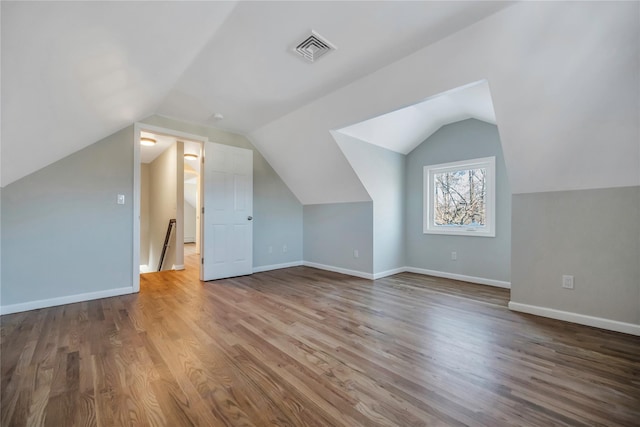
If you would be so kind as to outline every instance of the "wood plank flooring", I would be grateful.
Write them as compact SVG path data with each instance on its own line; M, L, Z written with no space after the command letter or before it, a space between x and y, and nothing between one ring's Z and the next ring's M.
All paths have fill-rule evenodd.
M206 283L197 280L197 255L187 256L187 270L142 275L141 293L3 316L1 320L1 426L397 426L640 426L640 338L508 311L508 290L404 273L374 282L303 267L299 267Z

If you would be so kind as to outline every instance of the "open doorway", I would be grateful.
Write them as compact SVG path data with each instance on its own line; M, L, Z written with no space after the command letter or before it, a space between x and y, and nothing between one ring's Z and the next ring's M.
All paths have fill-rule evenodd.
M166 226L165 241L174 242L175 254L173 269L185 269L184 248L184 203L185 143L187 147L186 154L198 154L198 158L187 159L187 163L196 175L196 253L191 253L189 258L198 269L200 281L252 274L253 244L253 150L211 142L205 137L136 122L134 126L134 176L133 197L134 201L133 252L133 292L140 291L140 265L144 265L141 226L142 184L141 140L148 134L158 137L166 136L174 139L176 143L174 162L176 169L168 186L175 188L176 198L169 216L164 218ZM148 229L150 241L163 233L150 225ZM146 266L153 265L150 248ZM171 230L170 222L175 218L175 232ZM156 178L149 172L149 183ZM155 209L149 204L149 213ZM205 206L213 207L205 212ZM204 162L205 153L209 161ZM172 232L178 237L172 239Z
M194 140L191 136L165 129L138 124L135 129L136 143L136 164L135 178L137 192L134 196L136 203L135 213L138 230L134 230L134 265L139 266L137 273L142 274L171 270L196 269L199 274L200 264L198 260L200 238L199 209L200 167L201 163L202 141ZM139 289L139 275L133 284Z

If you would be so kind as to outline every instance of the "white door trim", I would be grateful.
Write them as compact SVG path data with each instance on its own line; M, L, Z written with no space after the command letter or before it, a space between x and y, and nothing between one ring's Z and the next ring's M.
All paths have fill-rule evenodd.
M135 121L134 126L133 155L134 162L133 179L133 236L132 240L133 254L132 264L133 262L132 289L133 292L139 292L140 288L140 268L139 264L140 260L140 185L141 176L140 155L140 131L146 131L158 134L166 135L178 138L198 142L202 144L209 141L208 137L183 132L172 129L151 125Z

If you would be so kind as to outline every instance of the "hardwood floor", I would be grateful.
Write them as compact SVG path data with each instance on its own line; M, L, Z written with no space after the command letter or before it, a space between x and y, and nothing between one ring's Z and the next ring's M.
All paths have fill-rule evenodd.
M206 283L197 281L197 255L188 255L187 270L142 275L141 293L3 316L1 320L1 426L323 426L545 426L569 425L640 426L640 338L516 313L507 310L507 290L405 273L373 282L304 267L299 267Z

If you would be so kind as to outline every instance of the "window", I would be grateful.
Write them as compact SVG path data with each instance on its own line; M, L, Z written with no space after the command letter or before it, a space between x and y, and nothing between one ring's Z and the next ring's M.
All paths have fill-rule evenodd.
M424 233L494 237L495 233L495 157L490 157L443 164L424 166Z

